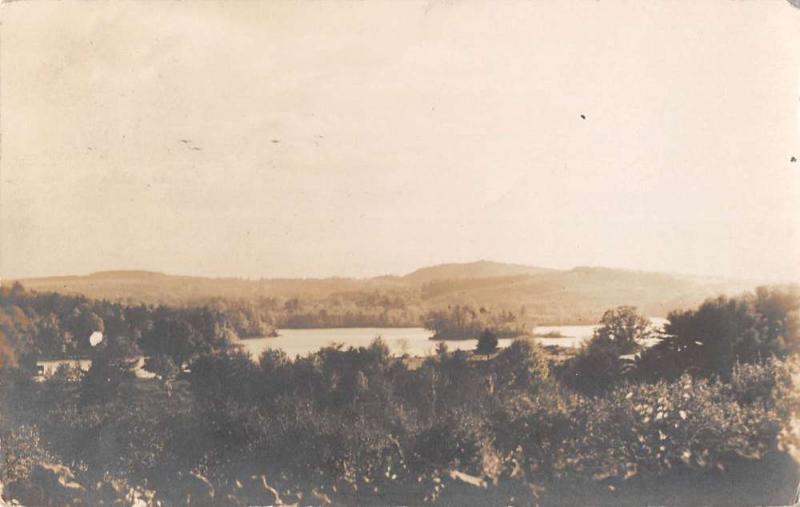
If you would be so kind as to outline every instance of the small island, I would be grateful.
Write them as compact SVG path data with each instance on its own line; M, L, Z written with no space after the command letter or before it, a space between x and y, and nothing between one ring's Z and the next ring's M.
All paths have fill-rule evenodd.
M430 340L462 340L477 339L484 330L491 330L493 334L499 338L513 338L529 334L524 323L520 322L516 315L509 311L503 311L495 312L485 307L474 308L468 305L453 305L444 309L431 311L424 317L423 324L425 328L434 332Z
M550 331L543 333L536 333L534 329L533 337L540 338L571 338L565 335L557 330Z

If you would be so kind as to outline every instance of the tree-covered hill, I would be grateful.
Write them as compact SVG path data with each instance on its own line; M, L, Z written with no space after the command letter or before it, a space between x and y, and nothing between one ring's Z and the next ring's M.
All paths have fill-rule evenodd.
M750 281L589 267L562 270L480 261L475 263L449 264L422 268L404 276L385 276L361 279L343 278L262 279L216 278L171 275L142 271L118 271L94 273L89 275L37 278L20 280L26 288L37 291L52 291L126 303L168 304L182 306L206 303L211 300L247 300L259 306L268 305L284 309L293 307L297 323L328 325L358 325L360 320L369 325L418 325L426 313L456 305L492 308L499 311L511 311L530 324L595 323L606 308L633 303L650 316L664 316L671 310L694 306L711 296L719 294L736 294L757 286L756 281Z

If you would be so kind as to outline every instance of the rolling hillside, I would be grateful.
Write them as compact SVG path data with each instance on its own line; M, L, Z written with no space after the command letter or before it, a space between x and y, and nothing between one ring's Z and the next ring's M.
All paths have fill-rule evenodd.
M595 322L605 309L622 304L634 305L650 316L665 316L670 310L693 306L707 298L722 294L735 294L753 288L757 283L727 279L588 267L560 270L484 261L471 263L449 264L422 268L402 277L388 276L364 279L333 278L317 279L271 279L253 280L180 276L141 271L121 271L101 272L88 275L24 279L18 281L31 290L85 295L92 298L134 303L162 303L182 305L204 302L212 298L258 300L265 298L284 300L295 298L310 300L375 299L376 295L391 296L394 307L399 304L425 309L433 309L455 304L468 304L512 311L534 324Z
M713 278L694 277L613 269L580 267L564 271L548 271L533 275L476 279L434 280L423 285L423 299L431 306L455 304L489 305L522 313L531 320L541 323L594 323L607 308L620 305L632 305L651 316L665 316L671 310L694 306L705 299L722 294L735 294L754 288L757 283Z

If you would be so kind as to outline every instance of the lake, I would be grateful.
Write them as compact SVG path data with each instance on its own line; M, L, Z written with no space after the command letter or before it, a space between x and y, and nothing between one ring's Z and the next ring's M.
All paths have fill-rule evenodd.
M283 329L279 331L280 336L245 339L239 341L255 360L268 348L279 348L291 357L312 353L333 343L340 343L347 347L368 346L376 336L381 336L387 344L393 354L401 355L406 353L413 356L433 355L439 340L429 340L433 333L425 328L328 328L326 329ZM554 345L564 347L577 347L592 335L596 325L575 325L571 326L536 326L534 334L561 333L562 337L557 338L545 337L533 338L543 345ZM444 340L450 350L475 350L477 339L468 340ZM499 339L499 347L505 347L511 343L513 339ZM664 323L665 319L653 318L653 323L658 326Z

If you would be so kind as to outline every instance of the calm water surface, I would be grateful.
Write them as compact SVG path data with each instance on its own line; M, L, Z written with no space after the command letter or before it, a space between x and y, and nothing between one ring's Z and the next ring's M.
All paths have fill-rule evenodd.
M280 348L291 357L313 353L321 348L335 343L353 347L368 346L376 336L381 336L394 354L401 355L405 353L414 356L425 356L433 354L439 341L430 340L432 332L422 328L333 328L329 329L284 329L279 331L280 336L240 340L243 346L256 360L268 348ZM596 326L592 325L580 325L576 326L537 326L534 332L539 335L557 331L564 337L558 338L539 337L533 338L544 345L555 345L565 347L576 347L591 336ZM445 340L450 350L474 350L478 340ZM498 346L505 347L511 343L512 339L501 339ZM665 319L652 319L655 325L662 325Z

